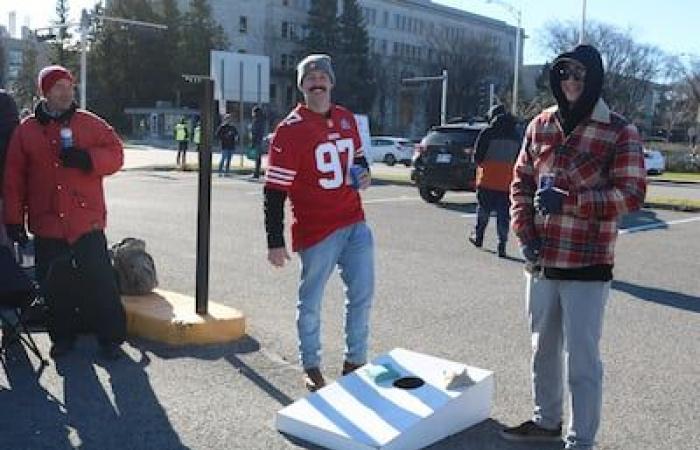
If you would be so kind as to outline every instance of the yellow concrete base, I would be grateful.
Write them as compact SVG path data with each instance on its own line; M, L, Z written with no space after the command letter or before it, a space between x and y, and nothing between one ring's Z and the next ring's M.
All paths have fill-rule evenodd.
M122 296L122 302L126 310L128 334L174 345L223 343L239 339L245 335L245 317L240 311L211 301L208 304L208 315L200 316L195 313L195 299L178 293L156 289L153 293L143 296Z

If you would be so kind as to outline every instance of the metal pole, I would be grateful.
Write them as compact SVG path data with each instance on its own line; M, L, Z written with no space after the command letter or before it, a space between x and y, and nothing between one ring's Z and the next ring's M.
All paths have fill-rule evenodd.
M490 83L489 86L489 110L495 103L495 85L492 83Z
M441 110L441 125L447 124L447 101L448 79L448 71L445 69L443 69L442 74L442 87Z
M239 142L241 150L240 167L243 167L245 158L243 148L243 140L242 138L244 130L244 107L243 96L244 82L243 83L244 68L242 60L239 64L239 131L238 135L239 137Z
M211 155L211 139L213 135L213 116L212 112L214 83L212 79L203 79L204 89L202 104L200 108L201 122L201 142L199 150L198 214L197 240L196 279L196 314L205 315L208 311L208 292L210 253L211 177L212 168Z
M583 44L585 39L585 32L586 10L586 0L582 0L582 9L581 26L579 40L579 44Z
M513 88L512 103L512 115L517 118L517 112L519 77L520 56L521 36L521 10L516 10L517 20L516 36L515 47L515 52L514 75Z

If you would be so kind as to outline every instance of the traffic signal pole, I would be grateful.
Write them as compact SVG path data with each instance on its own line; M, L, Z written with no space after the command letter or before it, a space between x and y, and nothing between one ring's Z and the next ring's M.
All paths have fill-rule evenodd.
M445 69L442 70L442 75L438 76L424 77L418 77L406 78L401 80L402 84L408 84L428 82L438 81L442 81L441 109L441 125L447 124L447 100L448 78L448 71Z

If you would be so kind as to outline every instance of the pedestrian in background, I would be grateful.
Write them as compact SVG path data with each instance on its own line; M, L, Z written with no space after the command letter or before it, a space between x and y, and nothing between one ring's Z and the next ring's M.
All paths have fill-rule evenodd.
M265 117L262 108L257 105L252 108L251 145L255 150L255 167L253 175L254 180L260 178L261 166L261 160L263 151L262 144L265 131Z
M519 151L521 139L516 129L514 117L507 113L503 105L498 104L491 107L488 114L489 126L481 131L476 141L475 161L477 165L476 183L477 191L477 222L468 239L470 243L479 248L483 245L484 234L492 211L496 211L497 219L497 230L498 242L497 253L499 257L505 257L510 218L509 213L510 204L509 197L510 186L512 179L513 167Z
M221 143L221 158L219 162L219 176L228 176L230 172L230 166L232 155L234 154L239 137L238 131L233 124L233 117L229 114L227 114L215 134Z
M123 163L122 143L112 127L99 117L87 111L78 109L74 101L74 78L70 71L60 66L48 66L41 70L38 77L39 90L43 98L36 107L33 115L25 119L15 130L8 150L3 188L5 204L4 219L10 239L20 244L27 242L25 213L31 231L35 236L36 274L49 306L49 335L53 344L49 353L54 359L72 351L77 333L73 326L78 308L81 316L98 338L101 355L111 360L121 356L120 344L125 340L126 328L125 314L118 291L114 272L109 259L105 235L106 217L103 178L118 171Z
M2 215L3 207L3 202L2 185L7 148L12 134L19 121L17 106L11 95L4 90L0 90L0 216ZM6 234L4 224L0 222L0 245L8 245L9 241Z
M197 120L196 124L193 130L193 136L192 140L196 150L198 153L201 149L200 150L201 142L201 131L202 133L201 121Z
M304 383L311 392L326 385L321 370L320 314L324 290L330 276L337 266L346 288L345 317L345 336L346 344L342 374L350 373L366 363L370 312L374 291L374 249L372 233L365 220L359 189L366 189L371 182L356 122L352 112L331 103L331 93L335 80L330 57L326 55L312 54L303 59L297 67L297 82L306 102L296 106L278 126L270 147L264 194L264 207L268 249L268 261L275 267L283 267L290 258L283 235L284 221L284 202L289 196L294 214L292 229L292 250L298 253L302 264L297 306L297 324L300 358L304 371Z
M522 254L526 260L526 296L533 352L532 369L534 408L532 419L502 432L504 438L517 441L561 441L564 376L568 385L570 418L565 440L567 449L592 449L601 415L603 370L599 348L605 307L611 283L618 221L622 215L638 210L643 204L646 187L646 175L641 141L636 128L620 115L611 111L601 97L604 75L601 56L593 46L579 45L572 51L561 54L555 60L550 73L550 83L557 105L542 111L529 125L516 166L511 190L513 230L520 241Z
M182 170L186 170L186 155L188 148L188 143L190 136L189 129L186 122L186 118L182 117L179 123L176 124L174 128L174 136L176 141L178 145L178 149L176 159L176 165L180 167Z

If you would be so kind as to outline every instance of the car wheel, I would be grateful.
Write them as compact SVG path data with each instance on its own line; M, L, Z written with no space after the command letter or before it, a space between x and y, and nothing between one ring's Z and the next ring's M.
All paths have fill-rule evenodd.
M419 193L422 199L429 203L437 203L442 199L445 194L445 190L438 188L427 186L419 186Z
M396 159L394 155L392 154L386 154L384 160L384 161L388 166L392 166L396 163Z
M405 161L404 160L404 165L407 167L411 167L411 161L409 160Z

